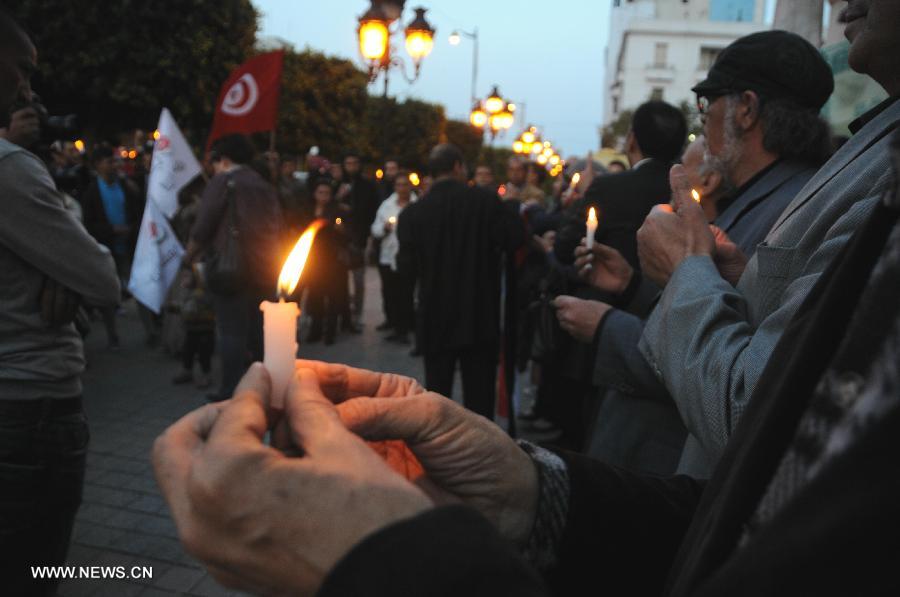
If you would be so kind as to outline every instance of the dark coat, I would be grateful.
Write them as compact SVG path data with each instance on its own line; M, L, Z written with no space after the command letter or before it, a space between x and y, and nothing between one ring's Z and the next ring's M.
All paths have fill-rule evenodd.
M554 248L557 259L562 263L569 264L574 261L573 253L585 233L585 222L589 208L593 206L597 209L598 225L595 241L616 248L634 268L639 268L636 233L655 204L668 203L671 192L668 178L669 164L655 159L651 159L636 168L616 174L596 177L580 201L566 210L564 220L558 232Z
M83 222L86 229L99 243L112 248L115 242L115 234L106 214L96 177L95 176L80 197L83 215ZM125 208L126 224L129 228L127 243L129 258L133 256L143 213L144 203L142 193L133 182L125 178L119 179L125 198Z
M500 322L500 276L501 254L515 250L525 241L524 228L515 208L517 204L504 205L495 193L450 179L436 182L423 198L407 207L400 215L397 234L400 245L397 264L406 273L419 281L419 294L423 326L422 349L425 354L476 346L498 345Z
M666 479L637 476L578 455L564 454L571 486L568 515L559 553L559 565L548 577L554 594L698 597L778 595L861 596L900 594L896 562L900 560L900 468L897 463L900 414L896 366L889 360L881 360L881 368L868 373L868 365L899 347L900 295L897 271L872 277L873 267L884 249L887 233L896 229L898 208L879 207L837 259L825 271L789 325L768 362L748 407L710 481L704 485L685 476ZM319 595L350 594L351 586L367 588L358 594L387 595L400 586L405 594L448 595L461 588L468 595L545 595L528 565L515 562L512 546L504 545L474 513L458 507L440 509L380 531L355 548L336 569ZM794 440L799 425L824 374L837 366L839 371L866 372L888 408L862 423L855 440L825 463L815 476L797 489L771 521L739 545L748 523Z

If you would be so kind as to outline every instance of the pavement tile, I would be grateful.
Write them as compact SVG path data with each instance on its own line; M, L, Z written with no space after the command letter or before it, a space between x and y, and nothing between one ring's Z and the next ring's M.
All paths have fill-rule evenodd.
M154 579L153 586L157 588L172 591L187 592L203 578L208 573L203 569L178 566L173 566L168 569L166 573Z

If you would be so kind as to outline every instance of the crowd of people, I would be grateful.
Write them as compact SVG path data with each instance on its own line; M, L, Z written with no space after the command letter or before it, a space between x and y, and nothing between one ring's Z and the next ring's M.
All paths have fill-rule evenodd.
M339 164L310 151L302 166L295 156L258 155L244 135L226 135L211 145L209 178L185 188L173 225L187 246L178 300L185 337L178 383L191 381L196 358L208 387L214 336L223 368L211 403L174 423L154 445L155 473L185 545L224 584L251 592L332 595L757 595L761 594L876 595L896 593L900 504L894 455L900 431L900 102L900 5L889 0L852 0L844 12L851 67L882 85L889 98L854 121L849 139L834 139L820 112L834 90L834 76L816 48L794 33L769 30L740 38L723 50L694 91L704 132L691 140L682 110L658 100L637 107L623 148L629 165L586 163L551 181L540 165L513 156L500 185L488 164L467 164L458 147L441 143L428 155L428 174L416 188L398 160L387 160L375 182L365 175L361 156L348 151ZM0 470L16 494L2 506L20 517L0 529L2 541L19 546L21 557L2 564L16 580L31 561L63 562L80 493L87 439L80 398L83 355L72 313L80 302L114 318L140 206L139 185L127 180L103 146L93 151L93 177L63 149L49 168L9 137L0 141L0 181L11 215L0 220L3 346L0 350L0 407L3 417ZM299 359L283 411L269 408L270 380L262 360L260 300L273 297L278 255L316 220L321 227L294 299L304 301L311 320L305 342L330 342L361 329L367 263L378 265L387 342L411 346L424 360L425 380ZM1 108L25 97L35 48L13 21L2 18ZM514 410L530 388L536 397L519 421L546 421L560 431L552 447L519 440L493 422L500 397ZM51 494L37 500L15 467L37 458L14 443L17 433L43 433L46 427L66 430L40 442ZM240 238L240 282L217 275ZM450 400L457 368L462 381L462 406ZM59 261L60 250L85 255L83 264ZM585 236L588 210L596 213L597 231ZM70 207L56 188L75 196Z

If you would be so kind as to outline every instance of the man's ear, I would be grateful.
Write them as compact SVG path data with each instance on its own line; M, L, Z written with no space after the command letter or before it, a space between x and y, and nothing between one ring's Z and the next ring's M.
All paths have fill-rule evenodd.
M739 96L738 108L735 115L736 123L742 130L748 130L754 127L759 121L760 117L761 101L759 95L755 92L750 90L746 90Z

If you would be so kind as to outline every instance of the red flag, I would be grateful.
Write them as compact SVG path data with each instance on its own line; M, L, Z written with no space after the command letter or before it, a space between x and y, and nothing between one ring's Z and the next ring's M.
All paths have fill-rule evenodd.
M233 133L250 133L275 129L277 116L284 51L279 50L254 57L233 71L222 87L218 99L211 133L208 140L207 147L217 138Z

